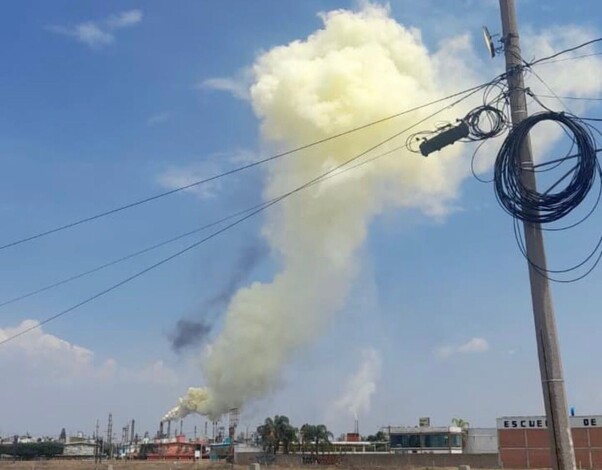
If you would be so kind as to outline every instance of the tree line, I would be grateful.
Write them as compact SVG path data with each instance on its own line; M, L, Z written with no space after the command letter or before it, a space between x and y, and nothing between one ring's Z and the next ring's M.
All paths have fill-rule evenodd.
M280 452L286 454L293 452L307 452L316 453L328 451L332 444L333 435L324 424L305 424L299 428L293 426L287 416L281 415L277 415L273 418L269 417L265 419L264 423L257 428L257 442L264 452L268 454L275 454ZM370 442L383 442L388 438L380 431L374 435L371 435L363 439Z
M54 442L34 442L30 443L26 443L4 444L0 445L0 455L9 455L13 458L21 460L42 459L48 459L62 455L64 446L62 443Z

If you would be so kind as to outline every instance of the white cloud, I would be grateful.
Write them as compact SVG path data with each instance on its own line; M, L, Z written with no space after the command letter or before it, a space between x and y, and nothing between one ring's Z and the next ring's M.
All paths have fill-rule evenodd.
M157 360L142 369L133 375L137 380L145 383L154 384L172 384L177 382L178 380L177 374L161 360Z
M109 33L102 30L95 24L91 22L87 22L77 25L74 29L74 33L77 40L91 47L101 47L110 44L114 42L114 36Z
M3 341L30 328L34 328L30 333L20 336L12 341L9 346L22 352L32 357L38 356L50 359L52 355L47 354L57 352L61 354L65 353L71 356L78 362L88 362L93 352L83 348L72 344L55 336L43 332L41 328L35 328L40 323L35 320L24 320L17 327L0 329L0 341Z
M253 82L253 71L249 68L244 68L233 77L222 77L210 78L203 81L195 88L200 89L209 89L228 92L238 99L250 101L251 97L250 93L250 89Z
M114 361L110 360L102 364L96 364L93 352L83 347L76 345L50 334L44 332L40 326L2 346L3 350L3 359L10 357L17 360L23 370L31 370L38 374L42 373L55 379L68 380L79 377L88 377L106 378L114 368ZM40 324L34 320L24 320L17 326L0 329L0 341L4 340Z
M26 319L15 327L0 328L0 342L27 330L31 330L1 346L0 364L3 370L11 364L18 364L21 373L32 372L36 375L48 378L64 380L71 382L83 379L103 381L112 380L131 380L151 384L177 382L177 374L160 359L136 369L120 367L114 359L110 358L100 362L96 359L93 351L60 338L44 331L37 320Z
M247 88L242 84L238 82L234 79L225 77L216 78L208 79L202 82L201 87L222 91L230 92L234 96L241 99L245 100L249 100L249 92Z
M167 121L171 118L171 114L168 112L161 112L152 115L148 117L147 121L147 125L152 126L163 123Z
M437 356L443 359L449 358L453 355L458 354L470 354L481 353L489 350L489 344L486 339L475 337L464 343L458 346L445 346L438 348L436 352Z
M183 167L170 166L162 173L158 177L158 181L160 185L168 189L174 189L191 184L198 181L213 177L224 172L224 166L231 164L238 166L245 166L258 158L254 153L244 149L240 149L230 153L217 153L212 155L203 162ZM185 190L193 194L202 199L207 199L215 197L222 187L222 179L216 179ZM230 180L235 177L231 175Z
M188 374L184 368L192 370L190 363L183 364L181 369L174 369L163 360L144 357L122 364L111 358L101 358L90 349L46 332L41 326L0 346L0 369L2 373L3 398L0 402L0 414L3 418L1 432L58 432L62 426L73 431L91 429L83 427L111 411L116 419L129 419L133 417L150 431L154 431L154 425L160 416L159 411L168 404L170 396L183 386L182 374ZM36 320L27 319L16 326L0 327L0 341L39 324Z
M457 348L457 351L463 353L475 353L487 351L489 348L489 344L485 339L481 338L472 338L471 340Z
M209 178L220 173L218 166L208 162L207 162L184 168L172 167L168 168L163 174L159 175L158 181L164 187L168 189L174 189L189 185L195 182ZM215 180L192 187L186 190L194 194L202 199L207 199L215 197L216 193L221 189L221 184L219 180Z
M557 58L560 62L551 61L533 67L533 72L543 79L550 88L559 95L569 95L579 97L598 96L602 91L602 84L598 78L602 72L602 57L594 56L567 61L567 59L592 52L595 45L568 53ZM541 58L559 51L585 42L599 35L598 31L572 25L548 28L537 33L529 32L525 35L526 51L525 55L529 61L532 57ZM550 95L550 90L535 76L531 76L528 84L535 93ZM571 102L567 104L577 112L584 111L584 103ZM555 99L549 100L545 103L555 108L562 108L562 104Z
M118 14L110 16L106 21L107 26L115 29L129 27L134 25L138 23L142 20L143 15L140 10L131 10L129 11L122 12Z
M86 21L69 27L55 25L47 27L48 31L70 37L92 48L97 49L107 46L115 42L114 30L120 29L133 26L139 23L142 19L142 12L139 10L130 10L109 17L101 21Z

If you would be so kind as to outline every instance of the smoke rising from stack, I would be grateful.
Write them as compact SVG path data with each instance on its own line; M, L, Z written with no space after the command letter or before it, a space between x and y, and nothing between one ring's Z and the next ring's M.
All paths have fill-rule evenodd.
M177 419L193 412L215 417L263 396L274 387L281 371L295 352L313 342L329 325L334 315L344 307L352 282L360 268L358 252L367 237L369 223L383 211L398 208L415 208L432 217L446 215L456 196L459 184L468 172L469 164L459 161L459 146L427 159L402 151L300 192L266 213L262 234L282 268L269 283L255 282L237 291L229 304L223 330L210 346L202 360L205 388L191 388L164 419ZM466 38L451 39L434 55L423 46L418 30L406 28L391 19L385 7L367 4L358 12L339 10L321 14L325 26L304 40L273 48L260 56L253 66L254 81L250 90L252 106L261 123L261 136L270 151L302 145L430 101L478 82L464 61L471 60L470 44ZM306 182L428 115L433 110L424 110L347 136L270 164L267 170L264 198L272 198ZM458 107L436 118L453 120L468 108ZM405 135L379 151L396 147L405 143Z
M243 283L247 280L255 267L267 256L268 252L266 245L262 243L253 243L244 247L240 253L233 267L227 271L231 274L220 290L201 305L199 312L203 317L199 319L189 319L183 318L177 321L174 331L168 336L174 352L179 353L188 348L197 347L206 343L212 330L216 318L220 313Z
M352 375L347 380L345 393L334 403L334 409L340 411L351 414L357 422L359 413L366 413L370 411L371 399L376 390L378 382L381 376L382 366L382 360L380 352L371 348L362 350L362 361L357 371Z

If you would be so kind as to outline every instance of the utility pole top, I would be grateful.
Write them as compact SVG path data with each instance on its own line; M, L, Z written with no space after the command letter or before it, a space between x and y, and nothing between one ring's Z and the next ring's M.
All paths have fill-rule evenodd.
M547 265L544 247L543 234L539 224L524 222L524 228L535 329L544 401L548 424L552 469L557 470L572 470L576 468L569 418L557 330L549 283L544 274L547 269ZM528 116L522 70L523 64L521 53L514 0L500 0L502 29L511 112L513 125L517 125ZM529 137L520 149L521 177L524 185L532 190L536 189L535 173L531 170L533 162Z

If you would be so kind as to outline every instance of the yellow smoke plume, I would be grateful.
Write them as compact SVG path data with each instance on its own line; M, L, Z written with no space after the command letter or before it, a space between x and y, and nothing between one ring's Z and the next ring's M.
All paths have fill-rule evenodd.
M431 215L441 216L448 211L469 166L461 159L457 145L427 159L403 150L312 187L289 198L268 213L262 231L275 257L281 261L282 268L269 283L256 282L239 290L229 305L223 330L210 347L202 362L205 389L192 388L165 419L177 419L194 412L215 417L262 396L274 386L282 369L294 352L307 345L324 331L335 313L344 307L350 286L359 269L358 250L366 239L370 221L385 209L412 207ZM320 15L325 26L304 40L273 48L260 56L253 67L254 81L250 90L252 106L261 123L261 134L266 146L273 150L304 144L421 104L474 84L477 80L461 57L470 57L470 45L466 38L452 39L436 54L430 54L422 43L419 31L404 27L391 18L386 8L367 3L359 12L338 10ZM429 114L434 109L427 109L353 134L278 161L268 167L264 195L266 199L280 195L345 161ZM452 121L467 109L455 108L436 119ZM404 144L406 135L381 150L386 150ZM433 120L420 128L434 128Z

